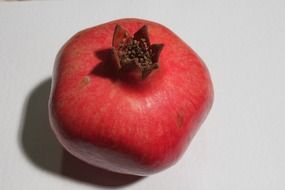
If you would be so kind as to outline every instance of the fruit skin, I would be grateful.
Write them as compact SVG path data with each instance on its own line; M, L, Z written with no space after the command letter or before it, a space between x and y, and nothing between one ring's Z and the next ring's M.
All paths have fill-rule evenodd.
M49 116L51 126L59 141L71 154L92 165L112 171L126 174L139 175L143 176L153 174L173 165L183 154L193 136L207 115L213 103L213 88L209 73L204 63L190 47L167 28L157 23L139 19L121 19L83 30L71 38L62 48L58 54L55 64L52 82L52 87L49 102ZM144 80L132 82L128 80L124 80L117 77L111 64L112 60L110 51L115 24L120 24L132 34L144 25L147 25L151 43L163 43L164 47L159 58L159 68Z

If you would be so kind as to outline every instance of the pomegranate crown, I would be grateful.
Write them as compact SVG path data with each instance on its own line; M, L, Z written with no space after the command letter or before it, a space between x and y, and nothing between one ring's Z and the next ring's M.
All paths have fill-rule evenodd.
M138 69L141 76L141 79L145 79L151 72L159 67L158 62L159 56L161 51L163 47L163 44L150 44L149 36L148 31L148 27L145 25L143 26L132 36L126 29L119 25L116 25L113 37L112 47L112 51L114 56L116 65L119 70L134 70Z

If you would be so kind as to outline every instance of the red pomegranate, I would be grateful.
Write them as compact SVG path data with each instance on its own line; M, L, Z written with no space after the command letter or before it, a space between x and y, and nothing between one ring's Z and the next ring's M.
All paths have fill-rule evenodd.
M71 38L63 47L57 56L52 81L52 88L49 101L49 115L51 127L62 145L72 154L78 158L92 165L112 171L126 174L139 175L143 176L158 172L174 164L184 153L190 141L210 110L213 100L213 88L209 73L204 63L190 47L166 27L154 22L138 19L121 19L83 30Z

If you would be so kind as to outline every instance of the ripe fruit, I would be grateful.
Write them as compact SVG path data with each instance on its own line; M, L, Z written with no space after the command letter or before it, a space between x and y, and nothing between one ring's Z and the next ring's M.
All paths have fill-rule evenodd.
M162 170L174 164L182 155L196 131L208 113L213 101L213 89L210 77L206 67L197 54L172 32L162 25L149 21L137 19L121 19L81 31L69 40L60 51L56 60L52 82L52 88L49 103L49 113L51 126L61 144L73 155L93 165L113 171L121 173L137 175L148 175Z

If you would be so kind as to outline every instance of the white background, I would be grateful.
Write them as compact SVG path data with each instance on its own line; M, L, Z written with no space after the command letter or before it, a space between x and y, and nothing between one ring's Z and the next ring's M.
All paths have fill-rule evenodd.
M89 1L37 1L0 3L0 151L0 190L36 189L47 190L53 189L80 190L90 189L177 190L229 190L252 189L267 190L285 190L285 110L285 1L249 0L230 1L226 0L158 1L145 0L141 1ZM149 177L141 178L120 175L93 168L79 161L63 151L48 127L47 102L54 59L57 52L63 43L79 30L122 17L137 17L153 20L169 27L192 47L205 61L211 73L215 89L215 102L209 116L195 137L182 159L170 169Z

